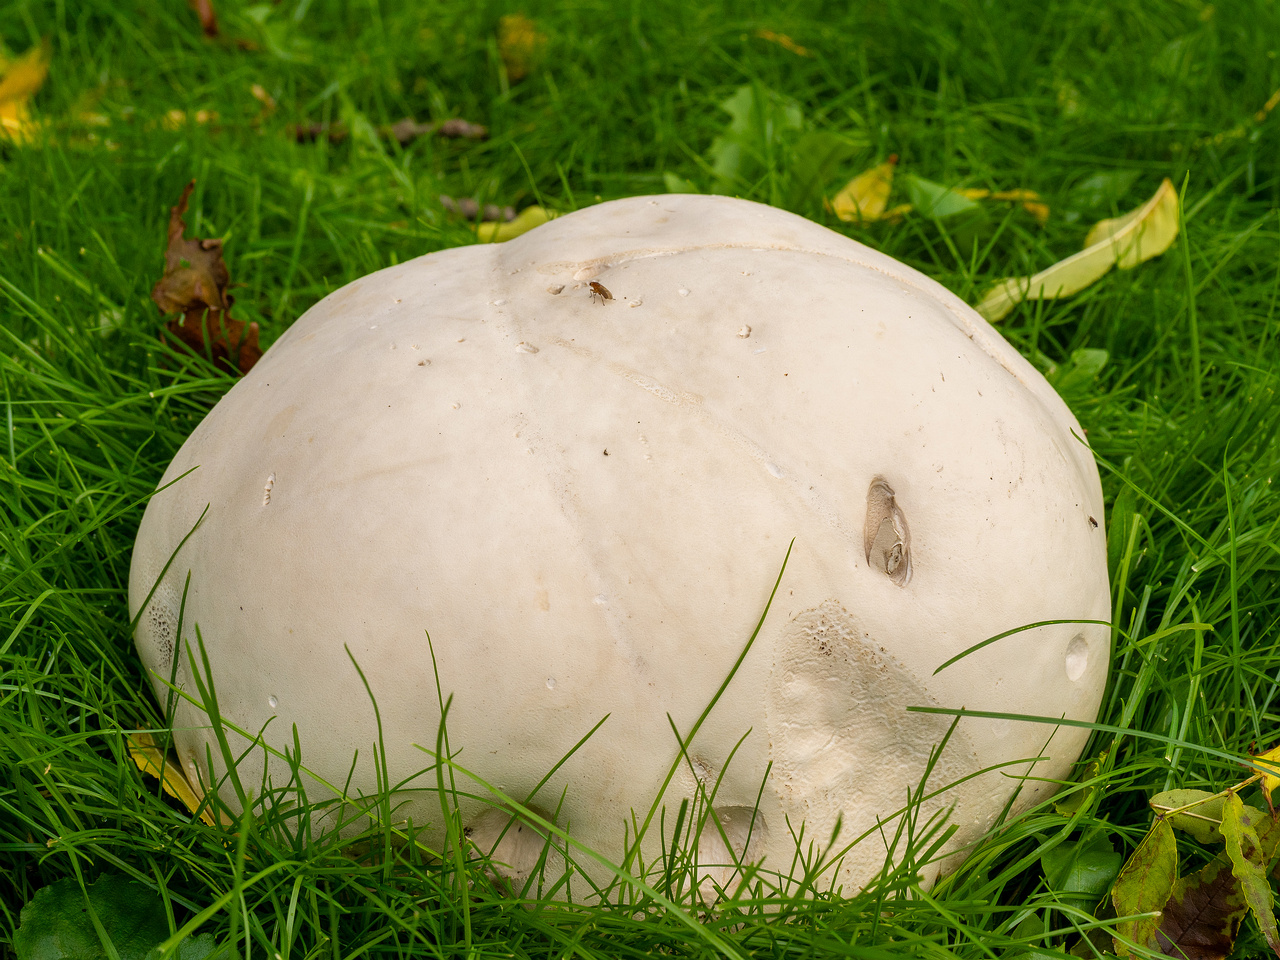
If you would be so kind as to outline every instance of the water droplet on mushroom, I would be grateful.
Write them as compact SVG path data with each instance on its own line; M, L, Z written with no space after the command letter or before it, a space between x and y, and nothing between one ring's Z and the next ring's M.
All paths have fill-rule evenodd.
M490 301L490 305L499 306L506 304L507 300L503 298L501 298Z
M604 594L600 594L593 598L593 603L597 605L604 605L608 602L607 598Z
M564 289L565 285L561 283L553 284L547 287L547 292L553 295L559 295Z
M640 299L635 299L628 303L629 308L634 308L642 306L644 300Z
M551 690L555 689L557 682L554 677L548 677L545 684L547 689Z
M1071 639L1068 645L1065 657L1065 668L1068 679L1073 682L1079 680L1085 673L1088 665L1089 655L1089 644L1083 635L1078 634Z
M371 330L377 330L379 325L375 324L371 324L369 328Z
M766 352L767 347L761 346L753 351L753 354L757 355Z
M522 341L516 345L516 352L528 354L535 354L538 352L538 348L526 342Z
M677 290L679 295L683 297L687 297L690 292L688 289L682 287Z
M454 410L460 409L460 402L454 402L450 404L450 408Z
M738 330L737 337L745 339L750 337L752 329L749 325L744 325Z
M781 479L784 475L784 471L778 465L771 462L766 463L766 470L774 477Z
M274 695L270 695L267 700L268 706L272 709L276 709L278 706L278 698Z
M871 567L885 574L898 586L905 586L912 575L910 555L910 535L905 516L897 503L894 491L882 477L875 477L867 493L867 509L864 528L864 544L866 560Z
M275 483L275 475L273 471L266 480L263 491L262 506L268 506L271 500L271 493Z

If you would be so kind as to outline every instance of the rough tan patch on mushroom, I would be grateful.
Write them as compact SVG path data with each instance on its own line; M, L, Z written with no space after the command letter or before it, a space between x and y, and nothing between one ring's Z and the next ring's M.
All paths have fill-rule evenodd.
M932 751L946 740L951 717L907 711L910 706L936 706L922 679L892 656L836 601L830 600L796 615L787 626L770 679L766 704L772 758L786 816L792 822L806 822L811 837L825 844L839 822L838 849L902 808L926 771ZM979 765L966 730L954 730L930 777L927 788L935 790L957 783ZM840 880L869 875L887 856L881 836L871 836L845 854ZM971 787L962 785L931 800L919 813L920 821L956 804L963 822L981 802ZM884 831L892 837L896 822Z

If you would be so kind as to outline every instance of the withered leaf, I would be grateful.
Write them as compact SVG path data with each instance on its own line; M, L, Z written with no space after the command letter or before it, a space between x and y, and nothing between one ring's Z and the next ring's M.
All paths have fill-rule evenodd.
M546 39L531 19L522 13L503 15L499 21L497 33L497 46L506 71L509 82L519 82L533 70Z
M1243 893L1225 858L1217 858L1192 876L1179 879L1174 886L1155 933L1155 946L1165 955L1188 960L1221 960L1230 954L1241 923L1248 909Z
M1267 877L1270 861L1254 824L1245 814L1246 809L1238 795L1233 792L1226 799L1221 829L1226 842L1227 853L1232 865L1232 873L1239 883L1244 900L1252 911L1269 946L1280 957L1280 935L1274 913L1274 895ZM1255 820L1267 820L1266 815L1257 810Z
M217 824L212 808L201 800L201 791L185 775L175 755L166 756L161 750L154 736L147 732L140 732L127 737L128 750L131 758L140 770L159 780L165 792L180 801L191 812L199 815L200 819L211 827Z
M1269 807L1273 807L1272 798L1272 793L1276 786L1280 784L1280 775L1277 775L1277 771L1280 766L1280 747L1276 747L1257 755L1255 759L1262 762L1258 765L1261 772L1261 781L1260 785Z
M216 16L213 6L212 0L189 0L189 5L199 18L203 34L207 37L215 37L219 35L219 30Z
M379 125L376 129L380 136L395 140L404 146L421 136L434 135L447 138L480 140L488 137L487 127L460 118L456 118L436 123L420 123L411 118L405 118L395 123ZM345 140L350 134L347 125L340 122L326 123L312 122L289 126L290 132L298 143L307 143L322 139L335 143Z
M556 213L536 205L525 208L513 220L506 222L484 222L472 225L480 242L505 242L547 222L555 217Z
M1103 220L1095 224L1088 233L1083 250L1058 262L1030 277L1011 278L998 282L974 308L993 324L1007 315L1021 302L1028 299L1052 299L1071 295L1089 286L1115 267L1130 269L1145 261L1161 254L1171 246L1179 230L1179 196L1171 181L1166 177L1154 196L1142 206L1120 217Z
M1177 881L1178 857L1175 838L1171 826L1163 816L1157 816L1149 832L1120 871L1112 890L1112 900L1117 916L1126 917L1160 911L1166 903ZM1153 916L1139 919L1121 920L1116 929L1124 939L1115 938L1115 951L1120 956L1128 956L1130 952L1126 940L1146 947L1159 920Z
M29 101L43 84L47 76L51 49L49 41L45 39L41 43L30 48L26 53L9 63L0 65L0 139L7 138L18 144L24 143L34 138L35 124L30 115Z
M806 48L796 43L790 36L767 29L761 28L756 30L755 36L776 44L799 56L806 57L812 56L811 52Z
M478 200L471 197L455 198L442 194L438 197L445 210L468 220L486 222L508 222L516 219L516 211L512 205L500 206L494 204L485 204L481 206Z
M248 372L261 356L258 325L233 319L228 314L234 298L226 293L229 274L222 256L222 241L218 239L186 239L183 215L195 183L194 179L186 186L177 205L171 208L165 272L150 294L164 316L180 315L166 322L166 328L194 353L211 358L214 363L243 374Z

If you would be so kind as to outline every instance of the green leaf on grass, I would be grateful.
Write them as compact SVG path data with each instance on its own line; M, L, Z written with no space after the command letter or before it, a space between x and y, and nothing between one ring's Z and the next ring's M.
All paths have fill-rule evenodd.
M922 215L934 219L942 219L966 213L977 213L981 208L977 202L958 191L927 179L910 174L904 174L898 178L899 185L904 191L915 210Z
M1245 808L1238 795L1232 792L1226 799L1221 828L1226 844L1227 853L1232 865L1232 873L1239 882L1245 901L1255 917L1271 949L1280 957L1280 938L1274 914L1274 896L1267 876L1269 865L1256 829L1245 821Z
M106 875L83 889L77 880L68 878L45 886L22 908L12 947L17 960L107 960L111 955L102 940L108 938L118 960L143 960L171 934L160 896L143 884L115 875ZM174 956L181 960L206 960L218 950L212 936L205 935L184 941Z
M757 84L744 84L720 105L732 118L722 134L713 139L709 152L715 177L714 192L731 194L736 193L766 168L769 156L780 147L785 134L801 128L803 115L799 104Z
M821 195L824 186L833 176L838 167L853 156L859 149L858 145L844 137L828 131L814 131L805 134L795 143L790 169L792 183L788 206L793 210L801 210L817 202Z
M1072 352L1069 360L1065 363L1052 365L1046 372L1046 378L1059 394L1065 398L1088 388L1109 360L1109 352L1103 349L1091 348L1080 348Z
M673 172L663 172L664 186L668 193L685 194L697 194L703 192L694 181L681 177Z
M1118 917L1127 918L1135 914L1156 913L1163 909L1170 896L1177 878L1177 849L1173 830L1166 819L1158 815L1147 835L1122 868L1112 890L1112 900ZM1130 950L1127 941L1147 946L1161 918L1157 917L1124 919L1117 923L1116 953L1128 957Z
M1195 874L1176 882L1155 933L1155 948L1169 956L1189 960L1223 960L1231 953L1239 927L1248 909L1238 882L1223 859L1215 859Z
M1083 906L1090 905L1106 894L1123 864L1123 856L1114 850L1112 843L1103 835L1091 839L1058 844L1041 856L1041 863L1049 888L1056 892L1060 899Z
M1089 211L1116 203L1123 199L1140 175L1139 170L1118 170L1094 173L1071 188L1068 195L1068 204L1072 209Z
M1176 789L1163 792L1151 797L1149 804L1158 814L1167 814L1172 827L1191 834L1198 841L1205 844L1223 842L1223 836L1220 827L1222 820L1225 795L1192 789ZM1188 808L1169 815L1170 810L1179 810Z
M1093 803L1097 796L1097 787L1088 783L1098 776L1111 751L1109 747L1087 765L1078 782L1085 785L1078 789L1073 789L1054 804L1055 811L1063 816L1072 817L1087 804ZM1116 569L1117 565L1113 564L1109 569Z
M1131 526L1137 521L1135 507L1136 497L1131 487L1126 486L1117 495L1111 508L1107 530L1107 546L1108 568L1111 572L1119 570L1129 543Z

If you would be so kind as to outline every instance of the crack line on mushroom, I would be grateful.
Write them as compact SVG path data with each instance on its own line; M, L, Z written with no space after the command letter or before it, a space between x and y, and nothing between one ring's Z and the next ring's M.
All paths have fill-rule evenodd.
M992 331L977 326L950 302L905 276L878 264L842 256L832 252L808 247L773 243L722 242L711 244L692 245L675 249L639 248L608 256L581 261L562 261L545 267L576 268L575 274L584 270L595 270L594 276L598 276L606 270L630 262L708 250L746 249L762 252L770 251L791 252L814 256L827 257L868 269L909 287L918 294L937 301L945 308L956 327L1026 388L1032 386L1019 371L996 349L991 337Z

